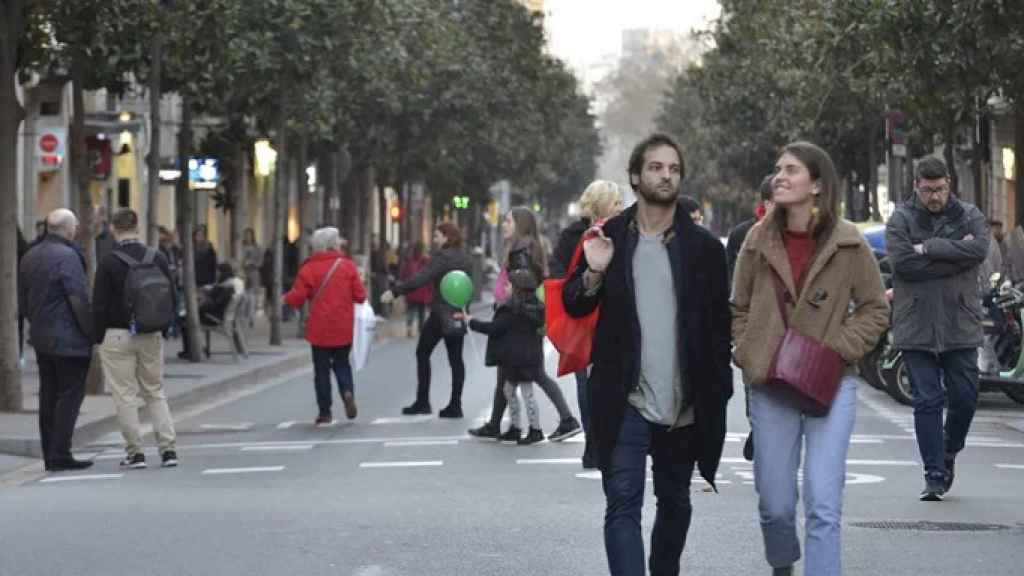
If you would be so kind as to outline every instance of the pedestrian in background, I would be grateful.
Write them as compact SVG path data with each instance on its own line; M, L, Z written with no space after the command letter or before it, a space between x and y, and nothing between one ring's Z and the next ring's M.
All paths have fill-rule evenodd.
M85 391L85 383L92 355L92 322L84 254L74 242L80 222L69 209L56 209L47 216L47 235L26 253L19 267L18 297L19 307L30 322L30 342L34 348L38 365L40 386L38 413L42 452L46 471L78 470L90 467L93 462L76 460L71 453L73 433Z
M689 215L691 219L695 224L702 225L704 220L703 215L703 210L699 202L691 196L681 195L679 198L679 203L684 212Z
M738 224L729 232L726 248L729 269L730 283L733 276L739 252L748 233L755 224L763 219L766 214L774 205L772 187L773 173L764 177L758 189L759 200L755 208L754 217Z
M549 277L554 278L564 278L568 272L568 267L585 231L598 221L606 220L618 214L622 209L621 193L617 184L606 180L597 180L588 185L578 202L580 218L571 224L560 233L555 249L549 261ZM593 446L589 439L590 423L590 392L587 384L589 370L585 369L574 374L577 385L577 396L582 424L586 439L582 463L583 468L588 469L596 468L596 459Z
M638 202L594 231L595 236L583 242L586 264L577 268L563 290L563 305L570 316L581 318L601 307L593 342L591 375L591 441L595 443L605 496L604 539L610 573L614 576L641 576L646 573L641 518L649 455L653 462L654 492L658 500L651 541L649 573L657 575L678 574L692 514L690 487L694 466L713 487L725 439L727 402L732 393L727 273L724 249L720 240L698 225L679 207L678 198L684 167L680 146L668 135L655 134L636 145L629 159L628 174Z
M796 519L800 466L802 460L806 542L805 574L820 576L836 576L842 573L840 540L842 500L846 474L846 458L856 415L857 361L872 350L888 325L888 307L878 267L869 245L854 224L841 219L839 182L832 162L826 151L806 141L787 144L777 162L773 182L775 209L749 232L738 257L733 293L733 336L736 342L735 360L750 388L750 416L754 437L754 473L766 559L775 575L789 575L801 555ZM847 365L828 413L822 416L807 414L783 392L765 386L787 327L836 351ZM784 300L785 318L779 308Z
M413 327L415 322L415 334L422 333L427 308L431 303L434 297L433 290L429 283L417 289L412 291L405 295L406 307L406 326L409 339L414 337ZM414 277L428 265L429 260L424 252L423 242L415 242L400 268L399 281L404 282Z
M145 269L147 273L165 275L166 286L147 280L145 285L151 299L158 296L167 300L162 303L169 312L168 322L174 322L176 314L175 289L171 270L163 253L142 243L139 238L138 215L130 209L121 209L111 218L115 245L99 262L94 285L94 328L105 379L110 386L125 447L126 454L120 465L133 469L147 468L143 449L139 410L144 404L149 412L163 467L178 466L175 429L163 385L163 340L161 332L165 327L156 327L151 331L140 331L134 310L129 307L130 302L138 303L140 298L128 281L130 273L139 274Z
M540 331L544 324L544 306L536 296L538 284L536 276L527 268L520 268L510 272L508 276L512 293L496 310L492 321L486 322L458 313L457 318L468 319L471 329L488 335L486 366L498 366L503 376L503 393L510 410L510 428L498 438L502 443L515 443L521 445L530 445L544 440L537 403L534 396L532 384L541 380L544 376L540 369L543 365L543 338ZM517 389L521 391L526 408L529 426L528 435L522 436L521 407L516 393Z
M354 395L354 381L348 355L352 347L355 305L366 301L367 294L352 260L341 252L341 238L337 228L326 227L314 231L310 241L313 254L304 262L290 291L281 298L284 304L296 309L309 302L309 316L306 328L306 339L311 345L314 368L314 381L318 413L315 425L331 424L332 420L331 372L335 376L347 419L357 418L357 407Z
M167 262L175 288L177 307L178 305L176 322L165 331L165 337L176 338L185 330L186 319L182 278L183 259L181 249L178 245L176 235L165 226L158 227L159 239L158 247Z
M430 394L431 374L430 357L437 344L444 341L452 374L452 389L449 404L438 413L441 418L463 418L461 399L465 376L465 368L462 354L466 330L465 323L456 319L455 314L460 311L442 298L434 298L431 304L431 310L420 334L416 349L417 371L417 389L414 403L402 409L402 413L408 415L431 413ZM390 304L396 296L405 295L423 286L432 285L435 294L440 294L441 281L450 271L459 270L470 275L472 266L470 258L463 248L462 233L454 223L443 222L435 230L433 240L438 249L431 255L428 265L413 277L384 292L381 297L382 304Z
M212 245L208 240L207 234L207 230L205 226L198 226L193 233L193 244L195 274L196 286L201 287L213 285L217 280L217 271L218 257L216 251Z
M495 297L497 306L511 295L508 277L513 270L528 269L536 278L546 278L547 266L547 254L540 239L538 222L533 211L525 207L515 207L510 210L503 221L502 228L506 249L504 263L496 284ZM545 373L543 355L536 369L539 378L538 383L558 411L559 424L550 435L549 439L556 442L562 441L581 432L582 428L572 413L557 383ZM500 434L500 422L506 407L504 385L507 380L499 366L493 399L491 417L484 425L467 431L475 437L497 439Z
M242 266L244 273L246 288L251 306L255 307L263 300L257 296L261 278L261 269L264 257L262 247L257 243L254 229L246 228L243 234L242 253ZM252 325L252 318L250 314L250 328Z
M224 320L227 308L233 298L244 293L245 289L244 281L236 275L235 269L231 262L225 261L217 265L217 279L216 284L208 286L203 290L198 312L199 314L200 326L217 326ZM184 330L182 334L183 349L177 356L182 359L187 359L191 357L190 353L192 344L188 331Z
M914 195L898 207L886 226L886 243L893 269L894 310L893 325L894 345L901 350L914 392L914 417L917 442L925 470L925 486L920 495L922 501L939 501L953 484L955 459L963 448L977 405L979 380L978 348L983 342L981 298L978 283L978 270L989 250L989 230L983 215L975 206L951 196L948 166L939 157L929 156L919 161L916 170Z
M20 307L18 313L18 344L19 366L23 367L24 363L24 323L25 317ZM30 246L23 234L19 225L17 228L17 266L19 267L24 256L28 251Z

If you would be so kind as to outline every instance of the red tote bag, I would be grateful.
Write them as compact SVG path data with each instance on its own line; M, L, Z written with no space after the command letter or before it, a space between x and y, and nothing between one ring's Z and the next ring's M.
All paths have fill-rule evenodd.
M576 318L567 314L562 301L563 287L575 270L583 254L583 241L589 237L586 233L578 245L568 267L564 278L556 279L548 279L544 282L546 335L560 354L557 375L561 376L585 369L591 362L592 341L599 318L600 304L593 312L582 318Z

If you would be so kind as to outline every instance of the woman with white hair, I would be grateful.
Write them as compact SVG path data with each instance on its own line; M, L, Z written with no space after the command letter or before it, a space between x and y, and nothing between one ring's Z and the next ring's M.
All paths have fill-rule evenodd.
M562 231L549 262L550 277L562 278L569 272L567 269L583 234L595 223L616 216L622 209L622 197L618 184L605 180L596 180L586 187L578 203L580 218ZM589 436L590 420L590 407L587 369L574 373L577 384L577 394L584 434ZM597 466L591 443L586 441L582 462L583 468L592 469Z
M354 263L341 249L342 241L337 228L328 227L315 230L311 239L313 253L302 265L291 290L282 297L283 303L297 309L309 300L310 306L305 338L311 343L315 373L314 380L319 411L314 425L332 424L331 372L334 373L347 417L352 420L358 415L354 397L354 385L349 355L353 340L354 305L366 301L366 292Z

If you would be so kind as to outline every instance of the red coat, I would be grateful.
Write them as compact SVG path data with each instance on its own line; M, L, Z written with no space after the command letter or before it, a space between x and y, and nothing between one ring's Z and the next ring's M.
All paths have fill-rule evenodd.
M301 267L292 289L284 297L287 304L294 308L300 308L306 301L311 301L336 260L341 258L341 262L321 292L317 301L310 310L306 331L306 338L312 345L320 347L340 347L352 345L353 338L354 304L366 302L366 292L356 268L351 259L336 251L317 252L305 261Z
M422 269L426 267L429 259L422 255L420 258L416 259L411 258L407 259L402 268L400 275L400 280L405 281L417 275ZM433 288L429 283L423 286L410 292L405 295L407 302L428 305L433 301Z

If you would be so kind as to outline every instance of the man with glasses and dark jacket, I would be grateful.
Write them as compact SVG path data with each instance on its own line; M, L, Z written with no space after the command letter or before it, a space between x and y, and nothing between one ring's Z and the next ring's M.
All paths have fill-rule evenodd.
M925 471L925 487L919 498L924 501L940 501L953 484L955 457L964 447L978 399L978 346L982 344L982 312L977 271L989 252L989 228L979 208L951 196L948 167L941 159L931 156L920 160L916 168L915 194L899 207L887 223L886 243L893 269L894 309L892 328L895 346L901 350L915 392L914 407L915 431Z

